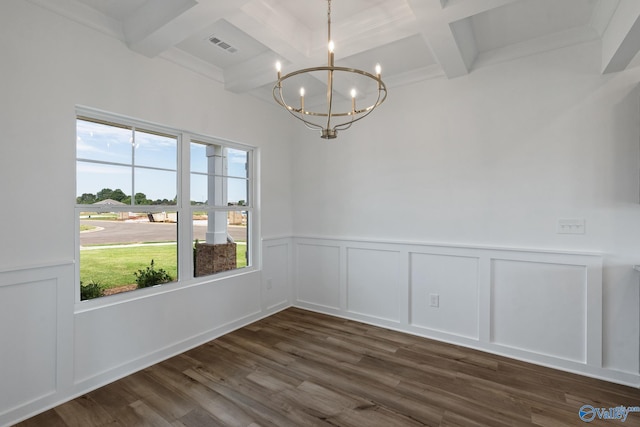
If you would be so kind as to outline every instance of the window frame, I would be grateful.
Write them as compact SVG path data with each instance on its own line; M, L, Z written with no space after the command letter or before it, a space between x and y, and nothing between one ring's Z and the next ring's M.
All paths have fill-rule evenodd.
M135 188L132 189L132 204L123 206L82 204L75 202L78 194L74 196L75 230L75 304L78 311L130 300L189 286L216 282L227 277L248 274L259 270L260 263L259 226L259 200L257 176L259 157L259 152L257 147L220 138L168 127L141 120L82 106L76 106L74 125L79 120L86 120L122 128L133 128L137 130L156 133L165 136L176 137L177 143L176 183L177 203L173 205L135 205ZM130 212L134 206L144 206L145 212L157 213L165 211L177 211L177 266L178 276L176 281L152 287L81 301L80 296L80 213L89 209L96 212ZM191 205L191 142L220 146L247 152L247 198L245 206L211 206ZM200 277L194 276L193 243L193 213L204 208L208 211L247 211L247 266ZM78 182L77 167L79 161L109 164L114 163L80 158L77 151L77 129L76 131L74 173L74 194L77 193ZM133 175L136 166L132 165Z

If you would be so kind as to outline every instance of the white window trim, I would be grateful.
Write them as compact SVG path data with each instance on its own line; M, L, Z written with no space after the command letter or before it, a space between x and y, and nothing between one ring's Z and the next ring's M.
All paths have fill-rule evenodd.
M221 138L194 133L83 106L76 106L76 118L84 117L117 125L123 125L176 136L178 145L177 162L177 204L168 206L145 206L145 210L151 212L178 211L177 233L178 267L178 280L170 283L104 297L80 301L80 212L85 211L87 206L95 206L74 204L75 222L75 312L78 313L147 297L154 295L206 284L214 284L226 278L254 273L261 269L259 181L258 183L260 154L258 147ZM227 211L240 210L247 211L250 218L248 222L247 245L250 264L246 267L222 272L207 276L193 277L193 225L192 214L195 207L191 206L190 193L190 145L192 141L218 145L248 152L248 163L247 178L249 183L247 193L247 206L214 207L208 206L207 210ZM108 206L97 209L112 212L129 212L132 206L126 206ZM74 193L77 186L77 174L74 169ZM76 155L75 168L79 159Z

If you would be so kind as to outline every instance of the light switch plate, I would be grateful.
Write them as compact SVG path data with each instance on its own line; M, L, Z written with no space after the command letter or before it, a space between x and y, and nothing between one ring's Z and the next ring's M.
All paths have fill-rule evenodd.
M557 234L585 234L586 230L585 229L585 219L560 219L558 222Z

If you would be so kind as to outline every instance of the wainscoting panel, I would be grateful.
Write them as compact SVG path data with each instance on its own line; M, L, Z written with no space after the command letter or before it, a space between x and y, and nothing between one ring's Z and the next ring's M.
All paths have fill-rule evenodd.
M347 310L353 313L366 315L382 319L398 322L400 317L399 270L399 262L400 256L399 252L352 248L347 248Z
M263 242L263 263L262 286L262 296L263 310L272 310L281 307L283 308L292 304L291 293L291 282L290 278L291 266L291 238L286 239L268 240Z
M171 291L153 294L153 288L144 296L145 290L138 290L143 297L76 312L75 317L75 386L84 389L102 385L110 379L123 376L214 338L239 326L249 323L263 315L261 307L261 274L257 271L227 277L198 285L172 289Z
M0 384L12 384L11 392L0 393L0 408L13 407L35 396L41 397L56 391L56 320L57 284L55 278L0 287L0 334L3 338L0 369ZM30 301L29 310L14 311L12 307L17 301Z
M73 271L73 264L63 264L0 272L0 335L2 342L0 346L0 426L47 404L55 400L60 393L65 391L70 387L72 366L70 332L72 320L73 295L72 291Z
M492 304L491 339L493 343L526 350L582 363L586 363L587 281L586 267L582 266L494 259L492 263Z
M478 340L478 300L478 275L479 261L478 257L472 257L422 253L410 253L411 310L411 321L412 325L431 329ZM437 304L431 302L431 298L438 299Z
M297 294L297 301L312 304L310 305L336 310L340 308L341 247L333 245L326 245L319 242L315 243L297 243L295 257L297 266L295 275Z

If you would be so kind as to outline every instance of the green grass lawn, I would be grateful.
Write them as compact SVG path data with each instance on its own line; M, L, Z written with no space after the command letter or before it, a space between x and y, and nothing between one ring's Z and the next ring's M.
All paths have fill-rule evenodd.
M99 213L85 212L80 213L82 221L83 220L116 220L118 219L118 215L114 213Z
M153 258L155 269L164 269L175 281L177 277L177 245L143 245L138 246L119 248L104 247L106 249L80 250L80 279L85 286L92 281L98 283L105 289L136 283L134 273L149 266ZM246 243L237 241L237 268L246 267Z

